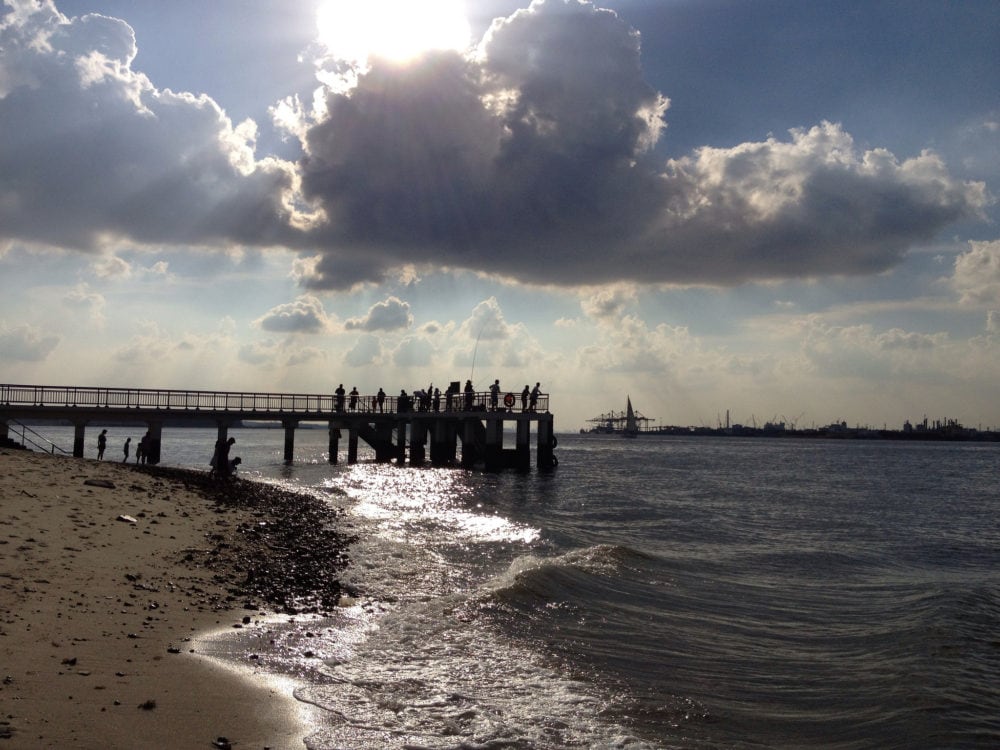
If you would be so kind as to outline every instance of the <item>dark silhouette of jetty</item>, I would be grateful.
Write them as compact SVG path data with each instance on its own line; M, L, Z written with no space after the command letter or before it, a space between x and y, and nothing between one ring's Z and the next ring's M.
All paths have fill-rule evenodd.
M147 463L159 463L163 426L217 426L219 440L226 441L228 429L246 420L280 422L284 430L284 461L293 461L295 429L303 422L327 422L329 431L329 462L338 463L340 439L347 433L347 463L357 463L359 439L373 448L377 461L395 461L412 465L457 466L495 471L506 468L530 470L532 427L536 436L536 464L542 470L556 467L554 417L549 411L549 394L540 394L533 407L524 406L520 400L506 397L494 408L488 392L458 392L458 383L454 383L455 396L437 399L428 394L388 396L360 395L346 404L334 394L295 394L0 384L0 444L9 439L10 427L26 420L65 420L74 425L73 457L83 457L86 427L90 422L144 423L149 431ZM505 426L512 425L515 433L514 447L504 448Z

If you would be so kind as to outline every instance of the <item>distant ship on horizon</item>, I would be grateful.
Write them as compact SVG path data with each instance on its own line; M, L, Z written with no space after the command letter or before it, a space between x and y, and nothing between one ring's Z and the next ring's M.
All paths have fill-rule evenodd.
M626 421L625 426L622 431L622 436L626 438L636 438L639 433L635 414L631 403L630 396L627 396L627 402Z
M622 412L612 411L587 420L595 425L588 429L581 429L580 434L609 434L620 435L627 438L635 438L641 433L649 431L649 423L655 420L646 417L634 409L629 395L627 395L626 404L626 410Z

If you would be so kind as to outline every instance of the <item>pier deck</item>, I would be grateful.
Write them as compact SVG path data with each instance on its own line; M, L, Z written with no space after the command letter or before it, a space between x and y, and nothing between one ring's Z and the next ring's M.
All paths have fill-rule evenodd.
M300 422L328 422L330 463L339 462L341 437L347 432L347 463L357 462L359 439L374 448L376 460L423 465L477 467L492 471L507 468L529 470L532 426L536 434L536 463L541 470L555 467L553 417L549 410L549 394L541 394L534 405L519 394L502 393L495 407L488 392L441 394L440 399L388 396L380 403L375 395L300 394L0 384L0 439L8 437L10 422L30 420L65 420L74 425L74 456L83 458L87 424L111 422L146 423L149 433L147 462L159 463L163 427L212 423L218 428L218 439L225 440L230 427L245 420L280 422L284 428L284 460L291 463L294 455L294 433ZM504 448L504 431L508 423L515 425L515 446Z

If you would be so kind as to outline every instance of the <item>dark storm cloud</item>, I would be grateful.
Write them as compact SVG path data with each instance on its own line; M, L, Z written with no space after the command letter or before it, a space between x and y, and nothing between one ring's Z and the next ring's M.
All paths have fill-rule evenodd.
M234 126L211 98L162 90L131 68L137 44L126 23L95 15L69 21L47 3L8 0L0 20L0 241L21 240L91 251L109 240L172 244L285 246L304 252L294 274L307 289L345 289L398 274L405 267L446 267L492 273L532 283L599 284L616 281L734 284L749 280L871 273L892 267L913 244L926 240L955 220L975 215L988 202L982 185L957 182L933 153L902 160L881 149L859 149L841 125L825 123L775 139L723 148L702 147L683 158L657 162L652 150L664 133L667 98L645 82L638 34L613 13L576 0L541 0L492 25L475 58L438 51L406 66L377 61L347 92L327 91L324 114L303 119L299 133L306 154L300 164L255 158L253 125Z

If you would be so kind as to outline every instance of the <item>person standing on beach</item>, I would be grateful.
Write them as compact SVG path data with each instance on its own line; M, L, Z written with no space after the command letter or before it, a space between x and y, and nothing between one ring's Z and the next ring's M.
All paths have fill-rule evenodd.
M103 456L106 448L107 442L107 430L103 429L100 434L97 441L98 451L98 460L103 460Z
M231 469L229 455L232 445L236 442L234 437L230 437L220 445L216 463L216 469L219 475L223 477L228 477Z
M123 451L124 455L123 459L123 463L126 463L128 461L130 453L130 445L131 439L130 437L126 439L123 447Z

